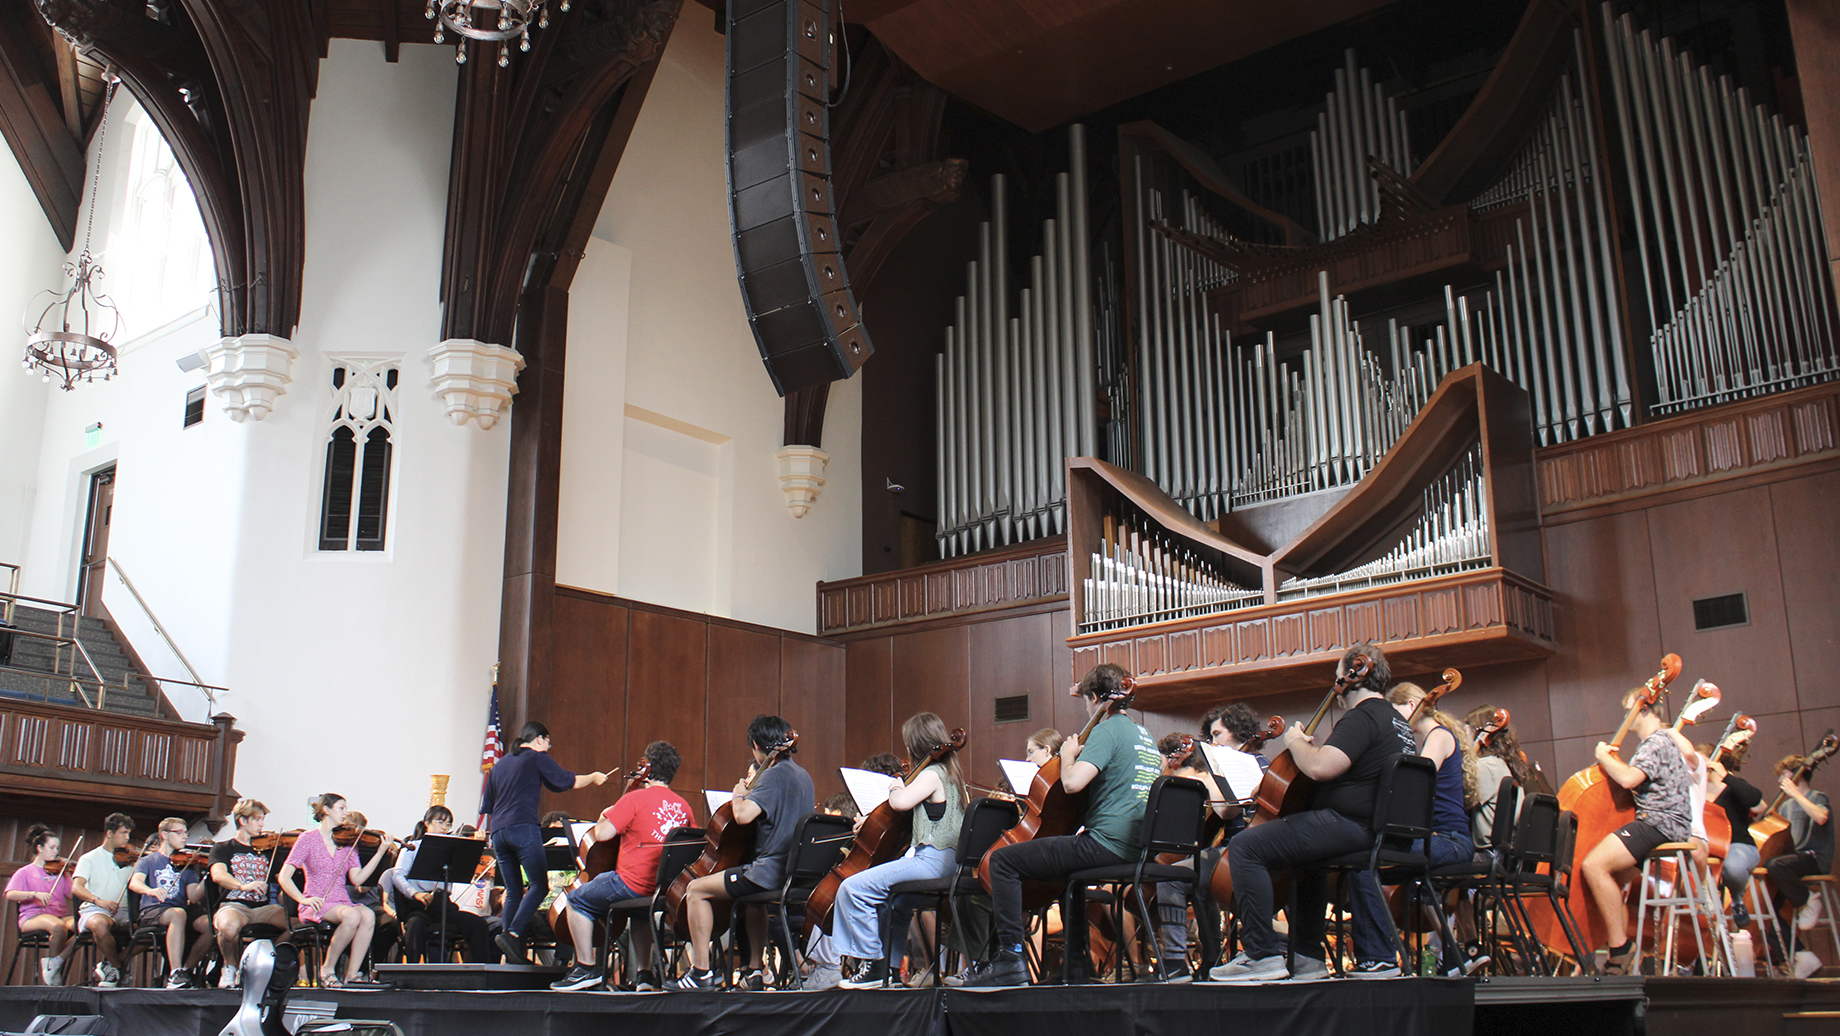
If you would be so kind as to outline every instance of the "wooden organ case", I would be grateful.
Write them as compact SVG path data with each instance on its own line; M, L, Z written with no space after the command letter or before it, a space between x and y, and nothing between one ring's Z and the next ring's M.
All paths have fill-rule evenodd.
M1528 393L1477 362L1449 373L1395 442L1357 483L1233 509L1205 524L1142 475L1087 456L1068 459L1068 556L1074 673L1111 661L1137 675L1139 705L1156 710L1327 685L1344 649L1363 640L1380 644L1399 675L1541 657L1553 653L1553 603L1544 572Z

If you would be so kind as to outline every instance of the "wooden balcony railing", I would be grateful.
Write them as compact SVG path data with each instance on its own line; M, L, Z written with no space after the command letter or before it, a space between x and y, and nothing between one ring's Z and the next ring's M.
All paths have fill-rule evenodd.
M0 698L0 789L10 795L44 799L131 803L139 810L195 817L222 818L237 796L232 786L237 746L244 736L227 713L214 716L212 724L197 724Z

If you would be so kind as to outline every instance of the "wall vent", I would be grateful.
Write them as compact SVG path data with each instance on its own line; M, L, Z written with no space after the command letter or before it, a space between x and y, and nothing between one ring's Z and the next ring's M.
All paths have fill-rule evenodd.
M1025 721L1030 718L1029 696L1027 694L996 698L994 702L994 718L997 723Z
M1692 602L1696 631L1748 625L1749 619L1746 594L1740 593L1697 599Z

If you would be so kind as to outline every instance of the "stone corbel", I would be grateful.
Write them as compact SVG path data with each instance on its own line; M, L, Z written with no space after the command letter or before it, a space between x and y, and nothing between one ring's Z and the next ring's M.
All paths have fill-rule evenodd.
M432 385L446 404L447 415L459 426L473 419L482 430L493 427L517 391L516 378L525 364L524 358L513 348L467 339L446 339L430 349L429 358L433 371Z
M291 367L299 352L287 339L268 334L253 333L224 339L198 352L206 367L208 386L221 401L225 412L237 423L249 418L261 421L273 409L276 398L285 392L291 381Z
M825 470L830 456L818 447L807 445L787 445L776 451L782 490L787 496L787 506L795 518L802 518L808 511L820 493L825 482Z

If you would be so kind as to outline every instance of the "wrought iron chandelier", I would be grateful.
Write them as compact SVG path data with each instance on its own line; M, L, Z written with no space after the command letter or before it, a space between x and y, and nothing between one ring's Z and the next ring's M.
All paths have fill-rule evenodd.
M456 63L466 63L466 41L499 42L498 67L508 67L511 39L518 38L520 51L527 52L530 48L529 34L532 27L547 28L549 20L548 0L427 0L425 18L437 21L433 39L436 44L444 43L446 31L451 30L464 38L457 44ZM570 0L560 0L560 12L570 11Z
M117 78L109 74L98 133L96 166L92 178L83 246L75 263L65 262L64 273L72 282L64 291L48 290L35 297L25 313L29 322L23 366L28 373L39 373L44 383L58 377L65 392L80 382L109 381L117 371L117 351L113 343L121 328L120 312L110 298L96 289L105 272L89 251L110 105Z

